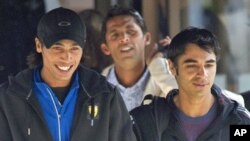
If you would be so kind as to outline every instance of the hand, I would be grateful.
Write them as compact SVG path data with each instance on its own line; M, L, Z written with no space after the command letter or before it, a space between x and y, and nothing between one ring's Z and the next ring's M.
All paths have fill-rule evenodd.
M171 38L168 36L164 37L166 38L160 40L159 43L161 46L165 47L169 45L171 41Z
M163 54L159 51L159 47L157 43L155 43L152 47L147 50L146 51L146 64L149 65L152 60L157 57L163 57ZM167 36L163 39L159 40L158 44L164 47L164 48L167 47L168 47L169 43L170 45L171 39L169 36Z

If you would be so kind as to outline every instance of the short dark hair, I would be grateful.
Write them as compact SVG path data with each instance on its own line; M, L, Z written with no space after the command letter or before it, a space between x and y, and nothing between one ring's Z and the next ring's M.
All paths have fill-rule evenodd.
M145 33L147 32L147 28L144 20L140 14L139 12L134 9L125 7L121 7L117 5L116 5L112 7L111 7L107 13L107 14L104 18L102 25L101 36L102 34L102 42L106 42L105 36L107 31L106 26L107 26L107 22L111 19L118 16L132 16L137 24L138 24L144 34Z
M169 47L165 50L165 54L167 59L170 59L173 63L177 64L178 58L178 57L184 53L188 43L190 43L198 45L200 48L208 52L214 52L217 61L219 60L220 56L220 47L219 42L216 36L211 32L209 30L195 27L189 27L187 28L186 28L177 34L172 40Z

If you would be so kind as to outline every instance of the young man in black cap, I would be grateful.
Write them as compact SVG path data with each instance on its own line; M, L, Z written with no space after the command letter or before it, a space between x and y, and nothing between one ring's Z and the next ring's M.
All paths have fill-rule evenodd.
M129 115L124 103L120 95L114 87L107 83L104 77L92 71L81 66L81 62L83 58L84 43L86 38L85 27L80 18L76 13L68 9L62 8L58 8L49 12L42 17L38 25L37 32L37 37L35 38L36 48L36 52L30 55L28 58L29 69L23 71L0 86L0 140L3 141L68 141L133 141L135 140Z

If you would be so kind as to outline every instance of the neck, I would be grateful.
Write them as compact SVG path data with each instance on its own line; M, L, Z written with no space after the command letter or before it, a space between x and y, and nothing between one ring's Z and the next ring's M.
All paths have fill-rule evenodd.
M174 97L174 102L175 104L178 108L180 110L187 115L191 117L199 117L204 115L209 111L213 104L215 100L214 96L211 94L205 95L200 97L196 96L191 96L182 94L178 94L178 95Z
M68 80L63 80L53 79L53 76L49 76L44 74L42 70L41 75L41 77L45 83L46 83L51 87L66 87L70 85L71 80L70 80L66 79Z
M144 66L137 66L136 68L128 69L121 68L117 67L115 67L115 73L118 80L120 84L124 86L124 87L128 87L132 86L140 79L144 72L146 65L142 65Z

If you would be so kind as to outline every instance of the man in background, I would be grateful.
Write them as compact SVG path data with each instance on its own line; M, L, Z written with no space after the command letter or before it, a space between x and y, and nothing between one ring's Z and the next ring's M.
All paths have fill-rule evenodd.
M107 80L116 86L117 86L122 96L129 111L133 109L141 104L146 95L151 94L159 96L165 96L172 88L176 87L176 83L173 76L168 72L167 65L162 57L158 51L157 45L153 46L152 52L147 56L145 54L146 47L150 45L151 41L151 34L148 32L144 21L140 14L136 10L129 8L125 8L117 6L113 6L108 12L105 18L102 27L102 33L103 43L101 44L101 48L104 53L111 56L113 60L113 65L110 66L103 70L102 74L107 77ZM171 39L167 39L162 41L163 46L169 43Z

